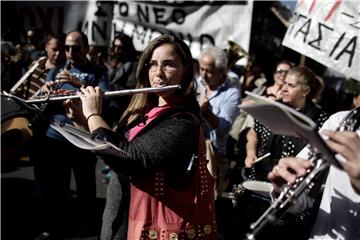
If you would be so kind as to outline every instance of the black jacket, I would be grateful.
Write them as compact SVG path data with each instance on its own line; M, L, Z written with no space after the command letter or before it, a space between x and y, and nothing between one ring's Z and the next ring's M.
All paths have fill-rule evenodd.
M128 210L130 198L130 191L129 186L131 176L141 176L154 169L159 168L167 169L168 175L168 181L172 182L175 186L181 186L184 182L186 171L192 155L197 152L200 122L190 113L197 114L184 107L174 107L169 110L161 114L149 124L130 142L125 138L124 134L118 134L106 129L100 128L93 133L115 144L128 153L128 156L124 158L119 158L107 156L102 156L106 164L110 166L114 172L109 184L107 194L107 201L104 212L101 236L101 240L116 239L126 239L128 214ZM141 123L141 118L137 123Z

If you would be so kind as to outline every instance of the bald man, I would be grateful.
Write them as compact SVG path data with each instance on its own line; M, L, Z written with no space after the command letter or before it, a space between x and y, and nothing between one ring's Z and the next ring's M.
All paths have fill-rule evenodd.
M95 217L94 205L96 197L96 186L95 175L96 157L92 152L83 150L74 146L48 125L43 134L38 134L36 144L34 144L33 151L31 157L34 163L38 211L40 217L39 226L40 236L50 236L56 238L61 238L62 228L65 222L64 213L68 210L65 204L70 195L70 177L72 171L75 178L76 186L75 196L79 203L79 207L75 209L85 218L81 221L96 221L91 217ZM81 86L98 86L105 92L108 88L108 81L106 72L99 67L94 65L87 60L86 55L89 49L88 38L83 32L73 31L67 34L65 41L65 52L67 61L65 65L51 70L48 75L46 80L46 84L42 87L42 91L49 93L52 89L63 90L78 91ZM50 120L57 120L73 125L73 122L67 116L62 102L52 102L47 105L46 112Z

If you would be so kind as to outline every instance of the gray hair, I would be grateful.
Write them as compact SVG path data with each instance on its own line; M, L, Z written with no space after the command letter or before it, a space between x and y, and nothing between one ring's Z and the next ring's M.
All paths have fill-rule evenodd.
M222 71L227 72L228 68L227 69L228 59L226 52L220 48L216 47L210 47L201 52L200 56L199 54L199 59L201 59L205 57L206 56L212 56L214 59L215 64L215 68L219 70L224 70Z

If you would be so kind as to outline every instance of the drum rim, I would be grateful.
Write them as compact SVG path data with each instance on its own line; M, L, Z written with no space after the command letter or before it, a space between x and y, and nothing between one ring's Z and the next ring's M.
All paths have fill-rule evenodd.
M247 190L262 196L269 196L272 190L272 184L269 182L254 180L247 180L242 183L242 186Z

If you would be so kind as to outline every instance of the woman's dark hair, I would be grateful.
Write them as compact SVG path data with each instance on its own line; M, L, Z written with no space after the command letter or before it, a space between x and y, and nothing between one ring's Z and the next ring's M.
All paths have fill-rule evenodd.
M147 65L150 61L154 50L160 46L165 44L169 44L173 46L181 61L184 67L184 75L181 84L181 89L177 91L179 99L183 102L187 102L191 105L193 105L195 97L194 84L194 68L192 56L189 47L180 39L171 35L161 35L150 42L143 52L138 62L138 67L136 73L137 84L136 88L142 88L151 87L150 84ZM158 97L154 94L137 94L132 96L132 98L128 108L124 113L120 121L119 125L122 126L126 125L152 108L158 105ZM191 107L196 107L194 106L188 106Z
M66 35L66 34L59 32L51 32L53 33L49 33L47 36L46 43L48 43L52 40L50 39L55 39L59 41L63 44L65 43Z
M122 45L122 50L124 51L124 55L123 58L127 61L135 61L137 57L137 52L133 44L133 40L129 36L122 32L120 32L115 34L114 39L112 42L112 46L114 49L114 44L116 39L118 39L121 41Z

